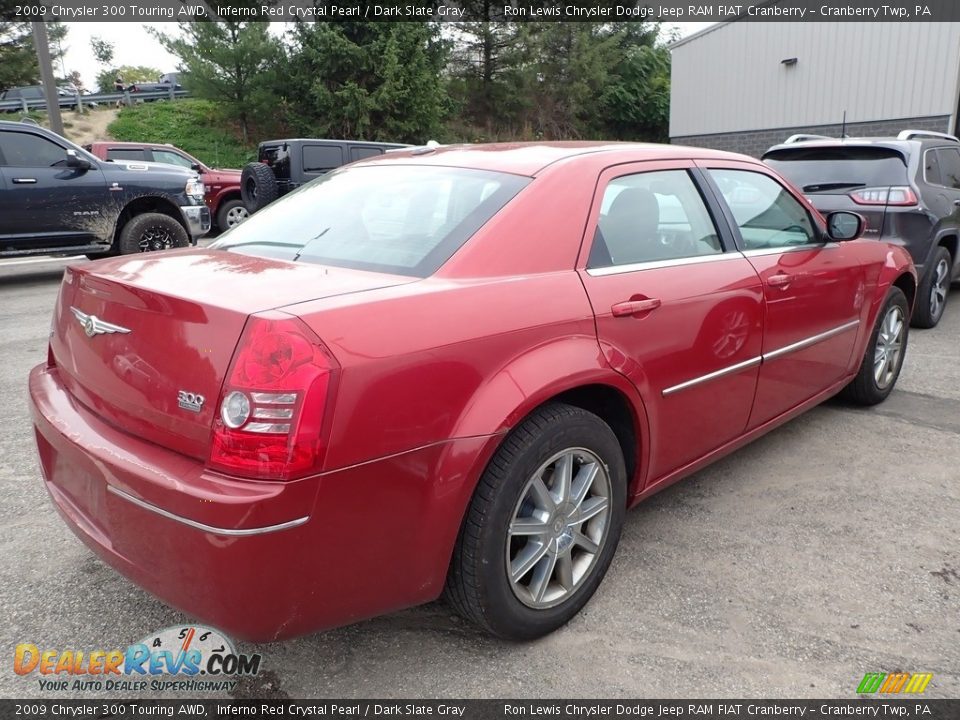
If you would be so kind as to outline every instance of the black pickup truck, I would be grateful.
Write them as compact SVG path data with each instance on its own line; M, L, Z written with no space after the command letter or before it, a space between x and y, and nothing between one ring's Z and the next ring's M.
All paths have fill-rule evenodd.
M204 201L204 185L193 172L167 165L103 161L49 130L31 124L0 121L0 257L42 254L85 254L92 258L108 254L123 254L187 246L209 231L211 218Z

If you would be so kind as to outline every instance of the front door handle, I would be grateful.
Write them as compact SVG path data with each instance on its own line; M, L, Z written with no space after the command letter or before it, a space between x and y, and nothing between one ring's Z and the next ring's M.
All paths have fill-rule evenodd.
M767 281L770 286L774 287L785 288L790 284L793 279L791 275L785 274L778 274L768 277Z
M33 184L37 183L37 178L13 178L12 181L15 184Z
M661 300L654 298L642 298L640 299L633 299L614 304L611 308L611 312L614 317L627 317L657 309L661 304Z

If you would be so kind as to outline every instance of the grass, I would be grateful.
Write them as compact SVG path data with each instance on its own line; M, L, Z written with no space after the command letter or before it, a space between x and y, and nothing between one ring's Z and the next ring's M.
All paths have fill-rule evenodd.
M256 157L256 146L245 146L229 129L229 124L215 103L203 100L186 99L174 101L161 101L145 103L122 109L117 119L107 128L113 138L119 141L171 143L213 167L238 168Z

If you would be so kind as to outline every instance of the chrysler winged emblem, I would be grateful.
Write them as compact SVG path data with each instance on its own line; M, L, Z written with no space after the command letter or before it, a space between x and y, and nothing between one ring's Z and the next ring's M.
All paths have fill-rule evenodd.
M103 321L94 315L85 313L74 307L70 307L71 310L83 328L86 335L90 337L101 334L126 333L131 333L130 329Z

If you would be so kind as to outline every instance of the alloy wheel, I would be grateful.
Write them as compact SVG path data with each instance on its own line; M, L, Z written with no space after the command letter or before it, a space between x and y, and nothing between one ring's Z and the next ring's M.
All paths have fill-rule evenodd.
M884 390L893 382L898 370L903 348L903 341L906 326L903 313L900 307L893 304L888 310L882 321L877 337L874 355L874 379L879 389Z
M231 228L239 224L248 218L248 213L245 207L237 206L227 211L226 216L227 229Z
M554 607L569 598L590 575L607 539L612 491L609 471L597 455L583 448L570 448L556 454L540 466L528 482L514 511L508 530L506 554L506 570L511 588L521 602L534 609Z
M142 233L139 242L139 248L140 252L145 252L169 249L175 246L175 238L168 228L159 225L147 227Z
M941 259L934 270L934 277L931 285L930 302L930 316L933 318L939 318L945 304L948 287L949 264L945 259Z

